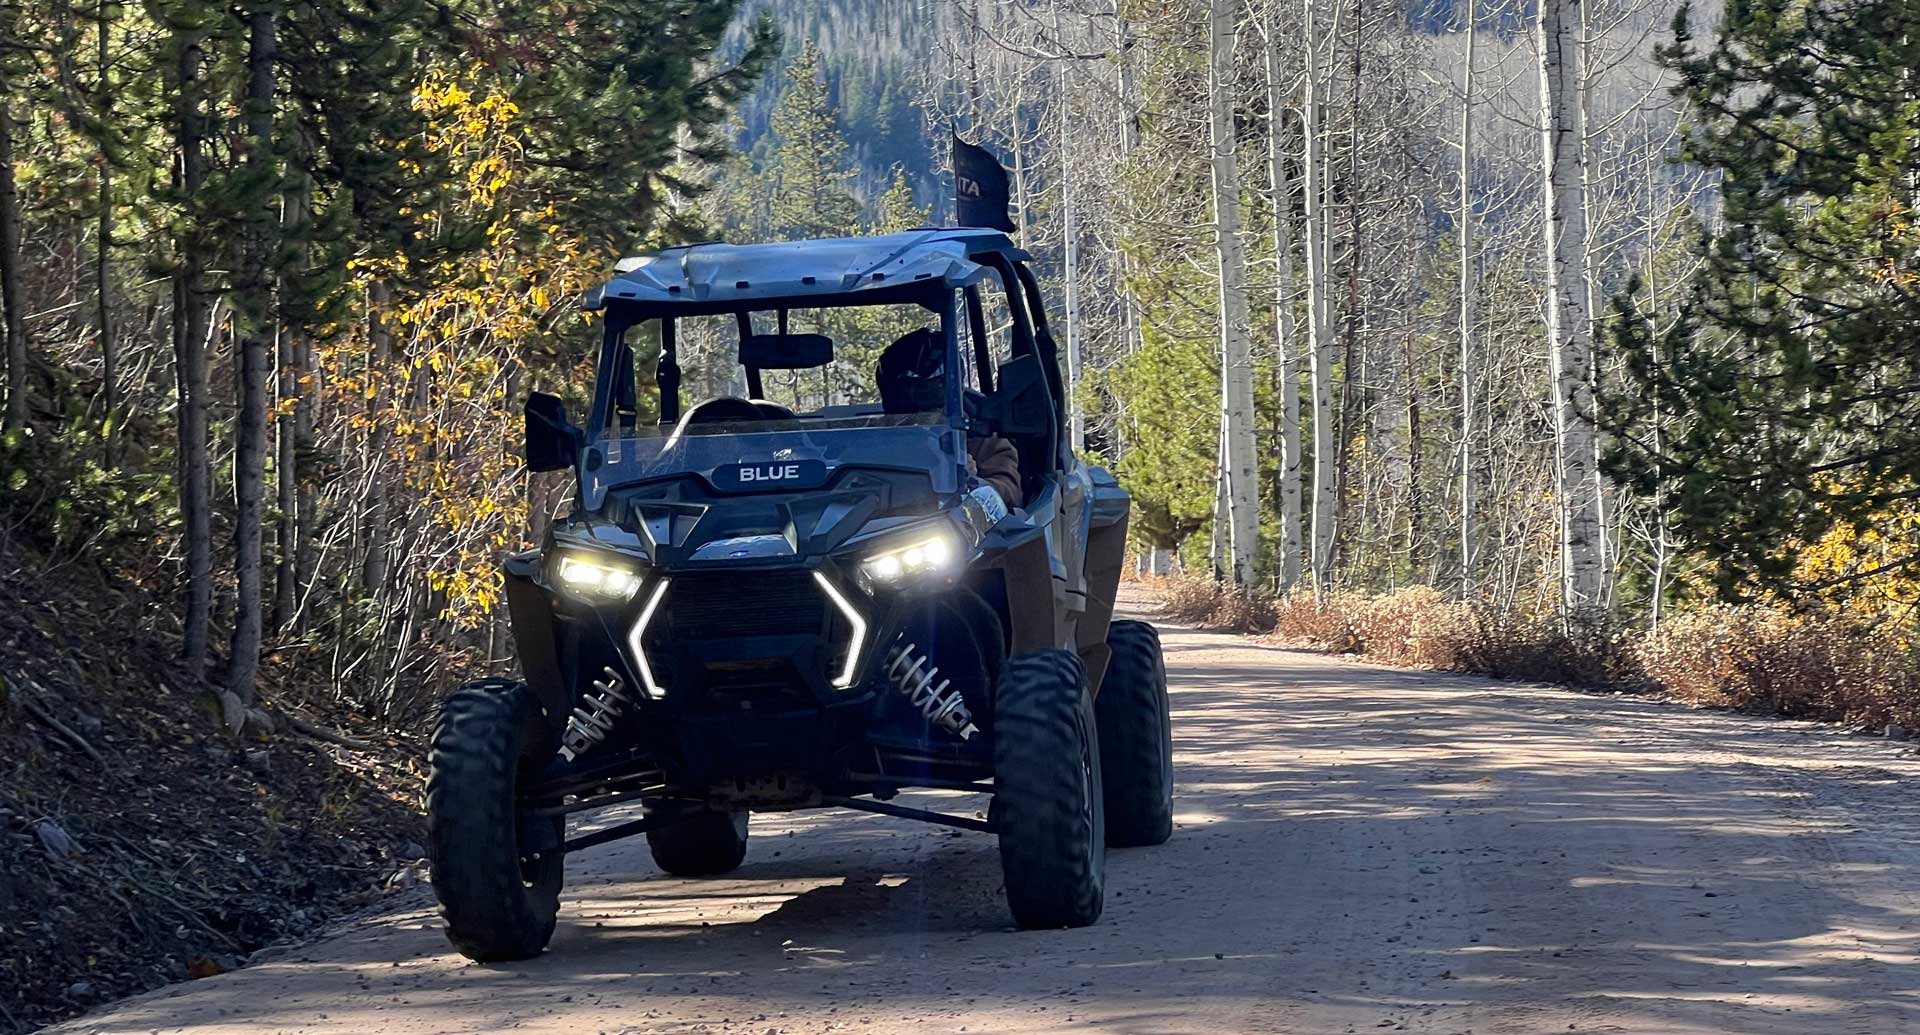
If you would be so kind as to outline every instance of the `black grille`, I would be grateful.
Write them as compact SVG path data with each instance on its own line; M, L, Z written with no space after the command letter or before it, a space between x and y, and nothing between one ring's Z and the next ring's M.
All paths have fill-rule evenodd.
M780 635L816 636L821 633L828 602L808 571L791 572L684 575L672 581L664 601L673 636L680 639L712 639Z

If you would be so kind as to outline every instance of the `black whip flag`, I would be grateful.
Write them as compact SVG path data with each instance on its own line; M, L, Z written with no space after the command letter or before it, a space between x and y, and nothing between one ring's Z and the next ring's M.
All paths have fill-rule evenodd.
M1017 228L1008 216L1009 192L1008 174L991 152L981 147L967 143L954 134L952 144L952 161L956 185L957 222L960 226L990 228L1013 233Z

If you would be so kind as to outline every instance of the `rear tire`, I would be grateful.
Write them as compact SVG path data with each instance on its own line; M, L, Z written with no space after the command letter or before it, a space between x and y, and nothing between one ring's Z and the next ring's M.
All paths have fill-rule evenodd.
M668 826L649 831L646 835L654 862L666 873L680 877L706 877L722 875L739 867L744 860L748 838L749 813L746 809L730 812L697 808L692 815ZM675 808L680 806L665 805L657 807Z
M1095 703L1103 768L1107 844L1112 847L1136 847L1162 844L1171 836L1173 779L1169 697L1161 647L1157 631L1147 622L1117 621L1110 624L1107 639L1112 654Z
M998 831L1007 899L1017 925L1027 929L1089 926L1102 911L1105 850L1104 813L1097 725L1081 659L1069 651L1049 649L1016 656L1005 663L996 689L994 751L995 791L993 814Z
M448 939L461 954L480 962L519 960L539 955L553 935L564 872L564 853L556 849L523 859L520 848L522 818L514 806L519 777L544 761L537 748L539 712L526 685L504 680L484 680L464 685L443 703L431 742L427 802L431 882L446 919ZM526 820L555 824L557 834L564 833L564 818Z

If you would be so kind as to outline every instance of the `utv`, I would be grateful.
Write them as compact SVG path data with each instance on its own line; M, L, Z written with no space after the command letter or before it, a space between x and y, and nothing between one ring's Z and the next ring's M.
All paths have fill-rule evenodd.
M570 424L560 398L535 392L526 404L526 466L576 472L573 511L550 528L540 549L505 559L506 590L523 681L478 680L445 701L432 741L428 802L433 882L455 948L477 961L538 955L553 935L566 854L643 832L660 869L682 877L724 874L743 862L751 813L835 806L997 834L1008 906L1025 928L1089 925L1101 914L1105 848L1158 844L1170 836L1172 777L1168 699L1158 634L1146 623L1110 620L1123 556L1130 499L1109 474L1075 458L1063 433L1063 381L1030 258L996 230L928 229L882 236L748 246L701 243L630 260L585 302L605 323L587 425ZM992 794L985 820L895 803L906 787ZM567 835L567 817L637 801L639 816ZM923 352L901 364L880 355L884 339L915 324ZM999 489L980 480L969 457L990 442L1005 466ZM914 390L875 392L875 354ZM682 376L704 381L713 398L682 408ZM640 390L658 385L658 416Z

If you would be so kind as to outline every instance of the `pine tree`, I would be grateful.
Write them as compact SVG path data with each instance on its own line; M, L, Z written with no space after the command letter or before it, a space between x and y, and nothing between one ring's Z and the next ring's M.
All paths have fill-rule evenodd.
M1214 511L1220 430L1214 398L1220 372L1213 343L1214 327L1183 324L1170 328L1150 325L1143 330L1143 345L1116 365L1094 375L1102 397L1125 402L1125 419L1119 424L1116 444L1121 447L1114 469L1133 493L1135 534L1152 548L1176 548L1208 523Z
M473 41L489 61L513 75L513 101L523 110L543 115L526 123L528 163L541 177L561 221L618 250L632 248L654 232L666 189L696 191L696 184L666 179L683 154L703 161L723 159L729 149L719 135L735 103L753 87L778 50L779 35L765 15L748 25L742 54L730 64L717 67L712 56L736 23L737 0L603 0L553 5L483 5L483 36Z
M771 217L768 210L772 189L768 177L756 169L750 156L742 154L727 161L703 188L698 204L699 217L712 229L708 235L733 243L754 243L769 240L772 236Z
M203 0L176 0L161 12L169 30L166 91L172 106L170 127L178 157L166 196L174 208L172 235L172 339L177 381L177 425L180 502L185 529L187 598L183 626L182 656L196 666L206 658L210 634L212 601L211 482L208 400L210 395L207 347L210 319L206 269L213 244L209 230L211 207L207 198L209 114L207 55L210 31L219 18Z
M278 222L273 209L280 196L275 126L276 96L277 5L266 0L255 0L255 6L245 12L246 76L241 105L246 129L246 155L229 201L238 211L234 286L237 331L239 409L235 430L235 482L236 510L234 528L236 599L226 690L246 705L252 702L263 632L262 593L263 510L265 494L269 358L275 334L274 280L271 271Z
M6 372L6 405L0 428L12 430L25 427L29 418L27 400L28 346L24 324L24 300L20 284L22 263L20 203L15 178L15 149L18 130L16 106L26 93L26 81L34 69L25 43L34 30L26 24L25 12L17 0L0 0L0 304Z
M819 53L809 41L786 72L790 85L772 116L772 129L779 142L769 174L774 190L770 211L775 234L787 238L814 238L846 235L857 230L859 206L849 187L856 172L848 165L846 141L836 123L834 109L821 73Z
M1843 5L1757 0L1730 6L1712 44L1700 45L1683 10L1662 60L1677 73L1693 119L1683 158L1718 174L1725 205L1716 226L1701 228L1702 264L1673 331L1655 340L1629 295L1616 301L1615 339L1627 355L1630 388L1613 401L1627 442L1611 457L1615 468L1648 494L1664 489L1674 527L1713 562L1719 590L1729 596L1790 584L1799 550L1844 522L1898 546L1864 570L1920 566L1920 550L1892 522L1900 504L1920 497L1920 263L1910 239L1919 218L1920 131L1911 70L1920 65L1920 2L1879 0ZM1656 412L1680 416L1657 440L1645 433Z
M870 226L870 232L878 234L899 232L927 225L930 217L927 209L915 203L912 189L903 166L895 165L892 171L892 181L887 191L878 199L876 216Z

